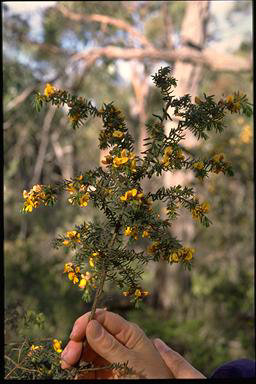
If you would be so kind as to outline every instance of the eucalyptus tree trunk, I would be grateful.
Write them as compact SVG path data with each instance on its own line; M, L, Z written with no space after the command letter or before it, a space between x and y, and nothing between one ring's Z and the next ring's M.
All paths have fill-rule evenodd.
M152 298L154 306L160 308L167 310L174 308L176 312L185 307L187 303L183 303L184 293L190 288L191 284L189 272L184 270L180 265L173 265L167 267L165 262L160 262L156 268L155 277L154 281L155 285ZM182 24L181 33L181 40L182 46L188 49L200 51L203 49L206 35L206 26L208 17L209 1L188 1L185 14ZM175 96L179 97L185 94L190 94L194 98L198 91L198 87L203 71L202 65L178 61L176 61L173 71L172 76L177 79L177 86L174 92ZM182 217L178 217L172 226L172 233L186 245L190 245L189 243L193 237L194 233L194 228L191 217L182 212ZM177 171L175 173L167 172L164 177L164 186L167 188L171 186L179 184L183 186L187 184L193 176L191 172ZM193 148L198 142L189 131L187 131L185 140L181 142L184 148ZM169 129L178 123L174 120L166 125L166 133L169 134Z

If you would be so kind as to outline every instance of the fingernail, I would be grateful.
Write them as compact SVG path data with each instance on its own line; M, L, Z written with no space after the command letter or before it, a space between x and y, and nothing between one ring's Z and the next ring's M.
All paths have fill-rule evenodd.
M70 367L69 363L68 365L64 360L61 360L61 367L62 369L66 369Z
M170 350L170 348L160 339L158 338L154 340L154 343L157 349L161 351L166 352Z
M103 330L101 325L95 320L94 319L91 327L91 337L96 339L100 337L102 334Z

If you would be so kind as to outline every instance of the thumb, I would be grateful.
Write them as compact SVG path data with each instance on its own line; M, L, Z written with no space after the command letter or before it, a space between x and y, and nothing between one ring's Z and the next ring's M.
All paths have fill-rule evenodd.
M205 378L205 376L203 375L197 370L189 363L178 353L173 350L160 339L158 338L153 341L154 344L161 356L164 361L173 374L175 378Z
M86 331L86 337L88 342L93 350L106 360L111 363L118 362L127 362L129 353L129 350L120 343L109 333L103 328L99 322L95 320L91 320L87 326Z

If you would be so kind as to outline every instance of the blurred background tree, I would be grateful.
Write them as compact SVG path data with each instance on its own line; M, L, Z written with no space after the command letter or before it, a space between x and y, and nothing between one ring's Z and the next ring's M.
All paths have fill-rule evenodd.
M42 336L57 336L66 342L74 320L91 307L82 303L80 291L62 275L64 262L69 261L70 254L58 252L51 247L52 239L85 220L101 220L90 207L80 208L67 205L64 198L53 208L44 208L28 216L19 214L22 203L22 191L36 183L45 184L76 176L82 171L99 165L105 153L98 148L97 138L100 128L100 121L92 120L75 132L71 128L64 110L45 109L39 114L32 109L33 90L42 90L46 82L90 99L99 106L104 102L114 101L125 114L130 132L135 136L138 152L142 149L146 120L161 107L161 101L150 77L159 67L167 64L173 66L173 75L178 79L177 97L186 93L201 96L203 92L221 97L239 89L252 99L252 2L164 1L101 1L78 2L53 2L47 7L26 11L26 3L3 2L4 156L5 297L6 323L5 331L6 343L19 337L11 319L21 316L28 308L45 314L47 334L45 330L40 331ZM254 358L253 226L253 145L252 119L231 116L226 119L227 128L223 136L212 135L209 143L197 143L190 138L184 143L184 148L198 155L223 152L227 160L232 162L236 174L231 178L214 174L202 184L192 175L175 174L165 181L167 186L171 183L192 185L203 199L212 203L211 219L214 224L206 231L186 216L179 218L172 230L197 249L192 272L184 271L175 266L150 265L145 272L143 285L153 293L140 310L134 310L112 285L108 286L106 300L108 308L139 324L150 337L160 337L181 353L206 375L225 361L237 358ZM155 179L143 187L147 190L155 188L159 180ZM28 333L40 336L38 329L31 329ZM19 12L16 4L24 4ZM30 6L41 2L29 2Z

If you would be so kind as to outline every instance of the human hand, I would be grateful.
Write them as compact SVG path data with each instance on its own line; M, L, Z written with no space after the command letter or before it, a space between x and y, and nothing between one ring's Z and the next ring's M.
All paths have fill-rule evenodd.
M75 323L68 343L61 356L63 361L61 365L63 369L70 368L80 360L93 362L94 366L104 366L115 362L124 363L128 361L128 366L131 367L138 377L149 378L173 378L173 375L164 362L152 342L136 324L127 321L118 315L104 310L97 310L95 314L95 318L89 322L89 318L90 312L78 318ZM113 373L105 370L91 372L80 378L93 378L100 379L113 377ZM88 344L87 348L82 352L84 338L86 337Z
M197 370L189 363L178 353L173 350L160 339L159 338L152 341L163 359L175 378L180 379L182 378L197 379L207 378Z

